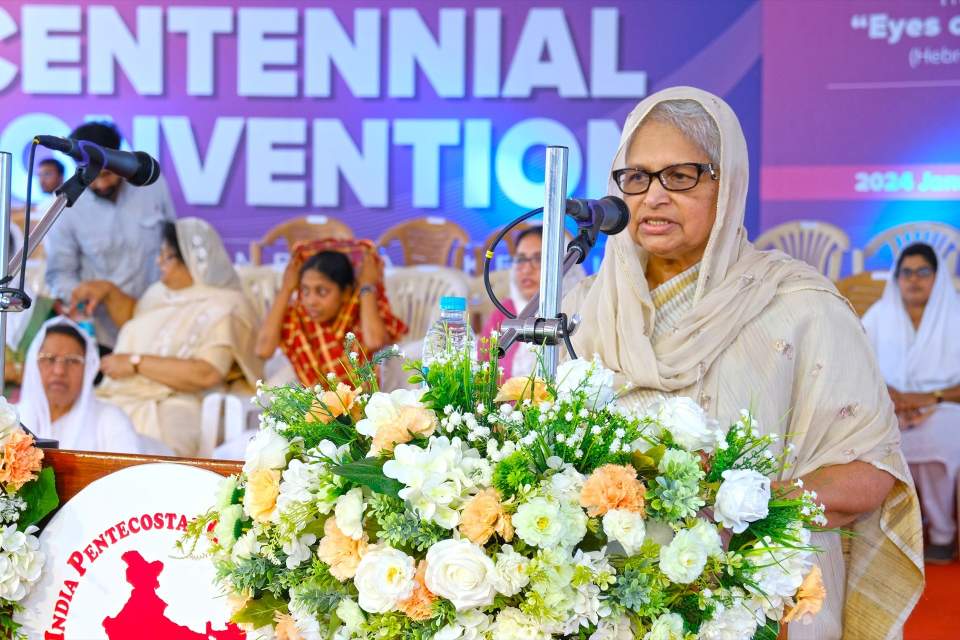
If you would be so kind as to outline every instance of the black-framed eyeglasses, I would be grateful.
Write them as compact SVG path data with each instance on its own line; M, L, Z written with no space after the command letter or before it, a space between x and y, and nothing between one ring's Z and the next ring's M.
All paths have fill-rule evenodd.
M657 178L661 185L668 191L685 191L694 188L699 182L701 175L708 172L712 180L718 180L718 174L713 163L681 163L668 166L656 172L650 172L642 169L629 167L616 170L612 172L612 176L622 193L626 195L639 195L648 191L653 179Z
M898 278L907 279L911 279L915 276L921 279L926 279L934 275L935 271L930 267L922 267L914 270L914 269L904 267L899 270L897 276Z
M39 353L37 356L37 362L40 367L45 368L52 368L58 364L63 364L65 368L80 367L85 364L85 357L80 355L71 354L67 355L58 355L46 353Z

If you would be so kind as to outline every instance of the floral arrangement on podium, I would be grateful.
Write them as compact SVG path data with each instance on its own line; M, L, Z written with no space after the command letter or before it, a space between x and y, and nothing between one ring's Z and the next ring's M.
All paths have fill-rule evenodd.
M259 389L264 411L260 430L248 447L242 473L226 480L216 506L193 522L182 544L186 553L208 552L234 608L233 621L244 626L250 638L311 639L455 639L536 640L552 638L674 640L776 639L781 622L814 616L825 597L809 535L827 523L814 495L794 486L772 491L770 477L782 469L787 452L744 411L735 424L722 427L689 398L670 398L645 413L622 408L616 401L612 373L595 361L574 360L560 366L555 383L531 378L500 381L495 362L475 362L465 354L422 370L420 363L407 364L422 389L378 392L373 365L356 366L351 385Z
M43 451L36 446L33 437L22 431L16 409L0 396L0 638L21 638L20 627L13 617L21 609L20 604L40 577L45 559L38 538L34 535L38 530L35 525L58 506L53 468L42 468Z

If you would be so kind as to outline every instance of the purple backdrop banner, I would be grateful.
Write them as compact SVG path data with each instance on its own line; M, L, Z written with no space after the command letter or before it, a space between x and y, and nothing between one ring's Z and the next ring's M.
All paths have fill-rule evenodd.
M0 8L0 148L21 158L33 134L65 135L83 120L108 118L117 122L131 146L158 156L181 215L202 215L218 228L232 251L245 251L249 241L284 219L305 213L324 213L347 220L359 236L376 238L387 227L410 216L437 215L457 220L478 241L516 213L542 204L543 145L560 144L570 147L569 191L578 196L602 195L622 121L633 106L652 91L676 84L693 84L725 96L739 113L754 152L760 148L760 3L750 1L645 3L616 0L597 6L578 0L562 0L548 4L524 2L378 2L294 0L263 6L243 2L45 3L6 0ZM15 197L23 194L26 180L21 163L15 163ZM757 196L750 203L750 224L757 222Z

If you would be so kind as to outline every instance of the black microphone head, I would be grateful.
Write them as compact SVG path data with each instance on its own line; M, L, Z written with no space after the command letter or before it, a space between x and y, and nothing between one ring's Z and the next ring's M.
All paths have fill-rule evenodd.
M602 230L608 235L614 235L623 231L629 223L630 217L630 211L624 200L615 196L609 195L601 198L601 202L606 201L613 205L617 212L615 222L608 228Z
M160 170L159 163L147 153L140 151L133 152L138 161L138 167L136 172L132 176L128 178L128 182L134 186L146 186L154 183L160 177Z

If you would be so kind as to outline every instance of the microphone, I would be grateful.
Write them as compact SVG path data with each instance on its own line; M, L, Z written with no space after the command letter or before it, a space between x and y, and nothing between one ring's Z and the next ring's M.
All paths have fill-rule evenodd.
M47 148L61 152L85 164L91 162L91 153L96 160L99 153L103 161L103 169L111 171L124 178L133 186L145 186L153 183L160 177L160 170L158 162L145 152L130 152L105 148L89 141L45 135L38 135L34 139L36 143Z
M598 200L588 199L567 199L566 204L566 213L578 222L578 226L596 226L602 232L608 235L616 235L625 229L630 219L629 209L623 200L614 196L606 196Z

